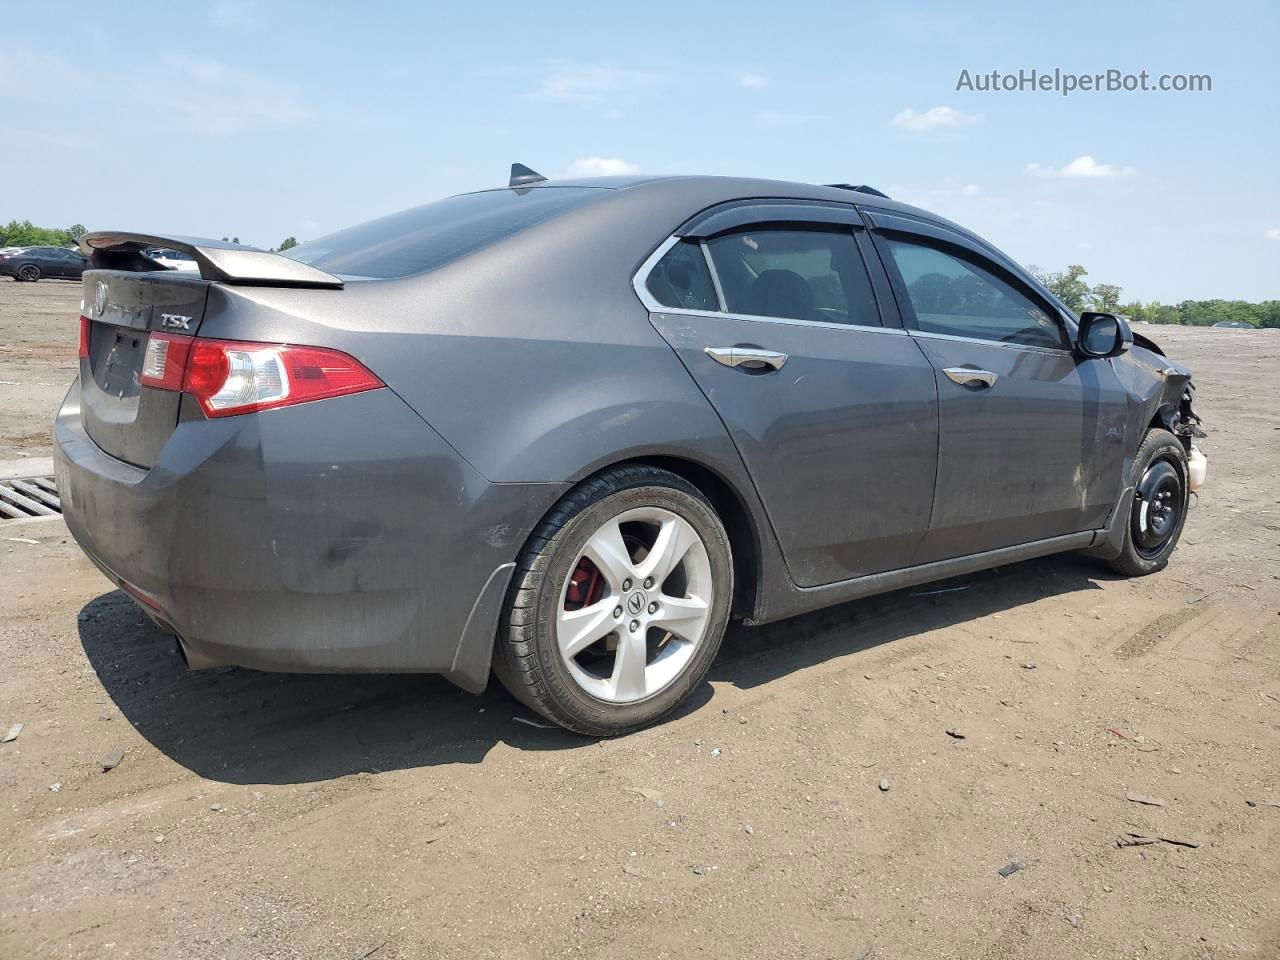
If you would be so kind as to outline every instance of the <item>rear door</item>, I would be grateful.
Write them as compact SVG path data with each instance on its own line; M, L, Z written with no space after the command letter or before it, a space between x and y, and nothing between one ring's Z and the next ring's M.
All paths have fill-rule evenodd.
M1127 396L1108 360L1079 358L1071 348L1071 337L1061 312L1009 266L967 237L930 223L872 211L876 242L892 281L906 326L934 367L940 404L941 431L938 476L931 528L914 560L918 564L1100 528L1112 509L1124 452L1124 428Z
M716 220L657 251L637 278L637 289L651 310L651 322L675 350L725 424L747 466L771 520L793 578L801 586L815 586L905 566L927 531L936 469L938 420L936 390L930 364L890 311L889 326L882 321L880 300L892 300L882 272L869 273L865 255L875 256L853 208L762 204Z

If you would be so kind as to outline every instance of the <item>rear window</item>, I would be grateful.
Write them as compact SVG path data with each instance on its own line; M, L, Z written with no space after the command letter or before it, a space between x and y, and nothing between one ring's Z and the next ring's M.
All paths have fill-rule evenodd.
M455 196L355 226L282 251L284 255L339 276L386 279L402 277L433 269L579 206L602 194L598 188L554 187L519 191L507 189Z

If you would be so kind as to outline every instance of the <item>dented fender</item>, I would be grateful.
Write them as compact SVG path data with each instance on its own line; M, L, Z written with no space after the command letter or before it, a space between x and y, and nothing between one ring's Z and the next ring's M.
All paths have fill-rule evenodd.
M1178 437L1189 455L1193 439L1205 436L1199 415L1193 409L1195 390L1190 369L1177 361L1170 360L1158 346L1147 338L1136 335L1133 348L1126 354L1112 360L1113 367L1130 398L1125 437L1126 454L1117 486L1117 500L1105 530L1088 553L1109 557L1117 556L1122 548L1125 525L1134 492L1133 463L1138 449L1150 428L1158 424Z

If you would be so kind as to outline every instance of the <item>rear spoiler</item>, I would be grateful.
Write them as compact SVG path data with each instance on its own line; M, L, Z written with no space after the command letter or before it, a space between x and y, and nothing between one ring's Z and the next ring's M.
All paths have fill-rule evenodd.
M150 271L164 268L146 256L144 250L153 247L169 248L190 254L196 261L203 279L237 285L342 289L344 283L340 278L291 258L250 246L203 238L164 236L127 232L99 231L84 234L79 241L79 246L95 267L135 271Z

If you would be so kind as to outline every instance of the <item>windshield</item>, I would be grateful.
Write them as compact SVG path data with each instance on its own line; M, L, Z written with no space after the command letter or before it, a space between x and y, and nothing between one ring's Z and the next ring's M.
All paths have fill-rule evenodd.
M433 269L491 244L542 221L548 220L601 195L600 188L557 187L518 191L506 189L455 196L355 226L288 249L282 254L328 272L342 276L386 279L402 277Z

